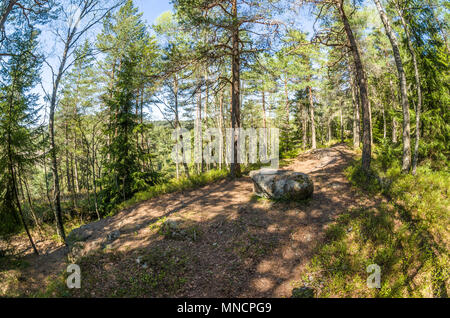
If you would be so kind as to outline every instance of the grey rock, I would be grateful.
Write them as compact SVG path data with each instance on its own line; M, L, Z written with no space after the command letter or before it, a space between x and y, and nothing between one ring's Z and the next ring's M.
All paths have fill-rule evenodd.
M86 241L90 238L91 238L93 234L93 230L89 229L88 225L84 225L80 227L71 231L69 235L67 237L67 241L69 245L73 245L76 242L82 242Z
M77 242L70 246L69 247L68 260L73 263L75 264L76 263L83 257L87 255L87 253L84 247L85 247L83 242Z
M119 238L121 234L119 230L115 230L107 234L107 241L110 242L111 242Z
M165 221L162 226L169 229L176 230L178 229L180 224L179 223L177 220L169 219Z
M262 170L251 171L250 176L254 185L254 191L257 196L278 200L286 200L299 201L307 199L311 197L314 191L314 185L310 177L303 173L285 170L278 170L260 169Z
M188 240L197 241L199 234L197 228L192 226L188 226L187 224L183 223L183 221L175 219L169 219L162 223L158 233L162 234L166 239L181 240Z

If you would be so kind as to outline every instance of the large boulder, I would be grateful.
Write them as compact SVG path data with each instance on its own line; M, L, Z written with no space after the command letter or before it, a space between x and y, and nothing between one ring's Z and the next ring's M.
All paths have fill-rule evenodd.
M254 184L254 191L257 196L278 200L291 200L295 201L304 200L312 196L314 189L313 183L310 177L303 173L285 170L260 169L262 170L251 171L250 176Z

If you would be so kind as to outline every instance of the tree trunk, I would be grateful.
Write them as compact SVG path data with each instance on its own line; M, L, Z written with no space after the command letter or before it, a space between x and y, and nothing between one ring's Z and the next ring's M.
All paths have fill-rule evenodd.
M411 164L410 129L409 100L408 102L406 76L400 54L400 52L396 36L391 27L390 23L386 14L383 9L379 0L374 0L382 21L385 28L386 33L390 41L392 47L394 58L399 76L401 97L403 114L403 147L402 170L404 173L409 171Z
M263 86L262 93L262 103L263 119L264 137L264 144L267 145L268 141L267 125L266 106L266 96L264 87Z
M205 123L205 129L208 129L208 125L209 99L209 88L208 79L209 81L208 74L208 69L206 68L204 77L205 83L205 98L204 107L205 111L204 115ZM203 165L203 166L206 165L206 170L209 171L210 169L210 163L206 163L206 161ZM213 141L210 138L209 142Z
M28 185L28 184L25 178L22 178L20 174L18 174L19 182L24 184L27 200L30 207L30 211L36 226L38 229L40 235L42 238L42 227L40 222L33 207L33 206ZM25 192L24 195L25 197Z
M368 173L370 169L372 146L371 148L370 115L370 111L369 104L367 83L358 47L348 19L344 9L344 5L343 0L339 0L338 5L338 10L343 23L348 41L352 52L356 73L356 79L358 84L363 116L363 140L362 163L362 167L365 172Z
M16 202L19 215L31 245L35 254L39 255L38 251L35 245L25 220L21 206L18 193L17 186L17 182L15 173L14 164L12 159L11 138L10 132L10 128L8 127L7 143L8 145L7 149L9 162L8 163L9 168L11 177L11 182L13 194ZM10 103L10 114L12 105Z
M196 115L195 132L195 155L197 166L197 173L203 172L203 153L202 130L202 98L201 89L199 86L197 93Z
M327 142L329 143L331 141L332 137L332 129L331 125L332 121L332 117L330 116L327 121Z
M174 86L173 93L174 91L175 109L175 129L177 129L181 128L181 125L179 120L179 116L178 89L178 79L176 75L174 75ZM182 152L183 164L186 176L188 178L190 177L189 172L189 168L187 164L187 161L185 157L185 153L183 148L182 147L181 152ZM180 136L180 140L182 144L183 142L183 136Z
M18 194L17 186L16 185L16 179L14 169L10 161L10 171L12 179L13 190L16 201L19 214L21 220L27 235L32 246L33 250L36 255L40 255L35 245L31 235L27 226L25 220L21 206Z
M349 59L348 69L350 80L350 84L354 114L353 125L353 147L355 148L359 148L360 144L360 118L359 103L357 97L356 89L355 85L356 85L354 77L353 71L350 65L350 61Z
M397 129L398 125L396 120L395 117L392 120L392 141L395 145L396 144L398 140L397 139Z
M302 141L303 149L306 149L307 147L307 139L308 121L308 115L306 107L306 105L302 103Z
M63 75L64 71L70 44L71 42L71 36L67 40L57 75L53 85L52 95L50 100L49 123L50 147L51 165L51 169L53 174L54 186L54 195L55 203L54 210L57 232L57 233L66 245L66 240L62 216L60 184L58 169L57 155L56 151L55 136L54 119L57 101L57 97L60 81Z
M344 135L344 126L343 109L343 103L341 103L340 106L340 120L341 136L341 143L344 143L345 140Z
M0 32L4 32L5 27L4 26L9 15L13 9L13 6L19 1L17 0L9 0L7 5L2 13L1 17L0 18Z
M417 171L417 167L419 151L420 135L420 124L422 105L421 77L420 76L417 59L416 53L413 46L407 23L404 17L403 11L399 7L398 2L396 2L396 7L402 23L405 33L407 41L408 47L409 52L410 52L413 64L415 77L417 94L416 119L416 140L414 150L414 154L412 164L412 174L415 175Z
M237 0L232 0L232 10L233 20L234 20L231 32L232 42L232 54L231 58L232 62L232 81L231 88L232 94L231 99L232 101L231 106L231 125L233 130L234 130L240 127L240 68L239 27L237 19ZM231 164L231 177L235 178L241 175L240 166L238 162L238 138L237 134L233 133L234 137L233 144L233 156Z
M286 121L286 125L287 129L289 129L290 113L289 101L288 88L287 74L285 74L284 84L285 92L285 103Z
M316 131L315 126L314 107L313 98L311 86L308 87L309 94L310 110L311 130L311 145L312 149L316 149L317 148L316 141Z
M219 103L219 127L221 142L220 140L219 159L219 169L222 169L223 153L223 144L224 140L223 139L224 133L223 114L224 96L223 91L220 92Z
M95 161L95 144L94 140L95 136L95 132L93 135L92 146L92 170L93 181L94 201L95 210L98 220L100 220L101 219L98 208L98 202L97 193L96 180Z

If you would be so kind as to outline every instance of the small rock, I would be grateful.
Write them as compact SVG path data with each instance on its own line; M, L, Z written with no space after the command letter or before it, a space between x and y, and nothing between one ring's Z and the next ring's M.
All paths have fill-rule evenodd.
M179 223L178 221L169 219L170 220L167 220L164 224L170 228L175 230L179 228Z
M107 234L107 241L110 242L111 242L119 238L121 234L119 230L115 230Z
M69 247L68 259L73 263L77 263L78 260L83 257L86 256L86 251L84 250L84 246L85 247L83 242L77 242L75 243Z
M339 189L343 187L341 184L337 183L332 183L331 186L331 188L336 190Z

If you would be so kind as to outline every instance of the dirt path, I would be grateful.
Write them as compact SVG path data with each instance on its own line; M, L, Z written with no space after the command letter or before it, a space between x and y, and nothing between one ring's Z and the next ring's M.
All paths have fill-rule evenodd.
M101 279L106 271L127 275L136 271L136 257L150 253L156 249L163 250L175 249L183 252L189 260L180 272L173 274L183 276L183 284L173 290L142 291L142 296L231 297L291 297L292 282L298 280L301 270L310 258L314 247L323 237L324 230L336 217L352 208L378 204L353 191L343 172L355 154L344 145L338 145L331 148L317 150L303 154L284 169L307 173L312 177L315 187L314 198L304 203L285 203L254 199L252 195L252 181L247 177L232 181L221 181L196 190L165 195L140 204L111 217L84 226L76 230L77 236L82 238L85 252L108 248L106 252L85 266L90 275L97 278L89 282L89 290L82 296L110 296L120 283L119 274L110 276L108 282ZM17 286L26 293L36 288L49 276L61 273L66 265L64 248L47 246L46 250L41 242L39 247L45 251L45 255L38 257L31 255L25 257L30 266L22 271L23 281ZM156 226L163 216L195 227L201 234L199 240L172 240L164 238L151 228L152 223ZM119 230L120 236L108 243L107 236ZM113 258L103 255L109 253L117 256Z

